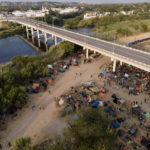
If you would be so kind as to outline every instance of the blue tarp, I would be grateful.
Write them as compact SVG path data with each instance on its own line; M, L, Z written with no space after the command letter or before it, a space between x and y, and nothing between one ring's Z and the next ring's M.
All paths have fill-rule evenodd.
M59 71L61 72L65 72L65 69L64 68L60 68Z
M115 129L120 127L120 125L116 122L112 122L113 128Z
M98 101L96 101L90 106L94 107L99 105L101 103Z
M70 65L70 62L65 62L66 65Z
M105 70L101 73L104 75L108 74L107 73Z
M73 119L75 119L79 116L75 114L72 118Z

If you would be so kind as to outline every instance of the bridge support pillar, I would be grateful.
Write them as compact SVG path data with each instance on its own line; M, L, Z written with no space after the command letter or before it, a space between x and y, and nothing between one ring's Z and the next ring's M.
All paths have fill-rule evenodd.
M40 31L38 29L37 31L38 43L38 47L42 46L41 45L40 36Z
M48 45L47 40L48 42L47 33L44 33L44 37L45 43L46 51L48 51Z
M34 45L34 29L32 27L31 29L32 41Z
M57 37L55 35L54 40L55 46L56 46L58 42L57 41Z
M120 61L120 65L121 67L123 63L121 62L123 61Z
M86 49L86 59L90 58L89 57L89 49Z
M29 31L27 26L26 26L27 38L29 41Z
M57 37L53 35L52 36L52 40L55 47L57 44Z
M113 62L113 72L117 71L116 70L116 59L114 59Z

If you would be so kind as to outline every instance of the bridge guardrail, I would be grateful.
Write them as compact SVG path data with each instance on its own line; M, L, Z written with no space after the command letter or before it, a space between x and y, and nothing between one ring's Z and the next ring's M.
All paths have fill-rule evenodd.
M122 47L127 48L133 51L140 52L145 54L150 55L150 53L148 52L147 52L137 49L127 46L115 43L107 41L97 38L83 34L75 32L69 29L63 29L59 27L49 25L45 23L42 24L52 27L56 29L63 30L64 31L65 30L72 33L80 35L83 35L84 37L91 38L95 40L97 40L107 43Z
M119 60L121 59L119 58L126 60L127 60L131 62L130 64L133 63L135 63L144 67L145 67L149 68L150 71L150 65L145 64L141 62L139 62L135 60L131 59L121 55L119 55L115 53L109 51L109 52L103 49L92 46L87 44L87 43L81 43L81 45L85 45L85 47L88 45L88 47L89 47L94 50L101 53L103 50L103 54L104 52L107 56L112 57L114 57ZM150 53L146 52L145 52L138 50L128 47L120 45L119 44L113 43L99 39L85 35L82 35L88 38L94 38L92 39L103 41L103 42L119 46L131 49L131 50L136 51L150 55ZM50 26L56 29L62 30L64 31L66 30L66 31L80 35L82 34L78 33L77 33L73 31L68 31L68 30L59 28L52 26ZM11 20L19 22L21 23L21 21L14 19ZM34 25L36 26L37 21L33 21ZM44 24L44 25L49 26L51 25ZM77 42L79 42L78 40Z
M141 50L130 47L123 45L111 42L107 41L97 38L83 34L75 32L69 29L63 29L59 27L48 25L47 23L43 22L40 21L42 25L43 24L47 26L53 27L53 28L61 30L70 32L76 34L81 35L85 37L95 39L93 40L98 40L102 42L107 43L118 46L125 48L127 48L133 51L139 52L142 53L149 55L150 55L150 53L149 52L141 51ZM33 19L26 19L33 22L33 23L37 23L39 22Z

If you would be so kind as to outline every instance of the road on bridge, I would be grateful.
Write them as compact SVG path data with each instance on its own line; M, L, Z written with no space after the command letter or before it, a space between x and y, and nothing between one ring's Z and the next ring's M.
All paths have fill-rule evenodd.
M138 64L140 65L139 68L143 69L147 68L147 71L150 71L150 53L141 51L142 50L137 50L130 47L120 45L115 43L109 42L95 38L78 33L64 29L52 26L39 22L31 20L18 19L16 21L25 25L28 25L34 28L38 28L39 30L43 30L47 32L48 33L56 33L54 34L59 35L60 38L64 38L65 40L69 40L69 41L82 46L86 44L86 48L95 48L100 54L104 49L106 55L113 58L113 55L116 56L117 60L121 60L123 57L123 60L127 59L125 60L127 61L121 61L132 65L138 67L137 65Z

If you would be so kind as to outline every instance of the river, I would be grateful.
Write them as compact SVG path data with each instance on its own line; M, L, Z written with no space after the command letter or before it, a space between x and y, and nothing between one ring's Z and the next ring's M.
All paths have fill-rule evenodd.
M9 61L15 56L33 55L37 56L35 55L40 55L40 52L37 51L29 45L23 41L23 40L16 36L12 36L14 37L11 37L3 39L0 40L0 63L5 63Z
M18 37L16 36L12 36L14 37L11 37L3 39L0 40L0 64L3 63L5 63L11 60L13 57L18 56L23 56L27 55L30 56L34 55L35 56L40 55L40 52L37 51L21 39ZM75 29L72 31L82 33L84 34L91 35L93 34L92 29L88 28L82 28L78 29ZM52 40L50 40L48 42L50 46L52 44ZM41 37L41 40L44 41L44 37ZM56 40L61 41L61 39L59 38Z

